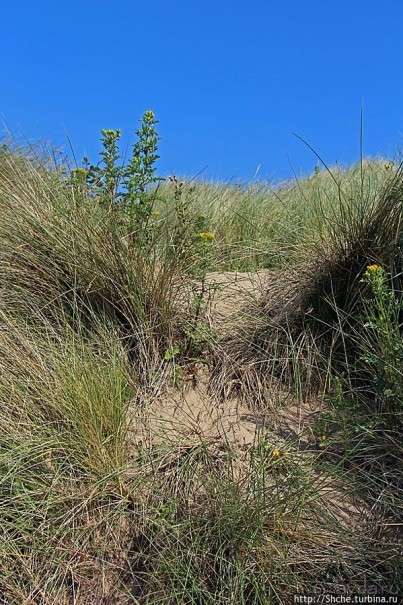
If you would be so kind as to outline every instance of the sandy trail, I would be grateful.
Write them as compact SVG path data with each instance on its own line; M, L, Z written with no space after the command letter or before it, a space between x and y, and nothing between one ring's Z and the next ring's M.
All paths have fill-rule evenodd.
M209 371L203 366L189 379L180 381L180 387L170 387L162 394L153 398L136 425L132 434L137 443L147 443L153 446L171 445L175 448L189 448L202 443L224 448L228 445L236 455L239 470L247 463L248 453L263 437L273 452L278 451L284 456L300 463L312 472L312 461L320 452L320 439L316 433L315 427L324 403L318 398L302 402L290 393L285 393L282 407L254 410L235 397L222 400L213 396L209 390ZM273 272L260 271L254 274L231 272L209 274L208 282L214 291L207 317L210 327L223 339L245 321L245 314L253 313L253 306L259 307L259 301ZM348 527L367 522L370 513L351 496L346 494L342 484L338 485L333 481L329 484L325 477L318 476L314 479L318 486L318 493L328 503L341 524Z
M233 445L244 448L253 444L259 433L272 432L273 447L291 439L308 449L312 442L312 428L318 409L317 401L298 403L289 393L285 393L283 398L288 404L283 410L253 410L234 396L221 401L209 391L209 371L201 366L189 377L183 377L179 388L170 387L160 396L154 397L147 409L147 426L155 443L162 440L193 439L205 438L228 441ZM274 272L265 270L254 273L226 272L208 274L208 284L211 289L211 298L207 316L210 327L217 335L219 340L234 332L253 311L254 304L257 310L269 279L274 277Z

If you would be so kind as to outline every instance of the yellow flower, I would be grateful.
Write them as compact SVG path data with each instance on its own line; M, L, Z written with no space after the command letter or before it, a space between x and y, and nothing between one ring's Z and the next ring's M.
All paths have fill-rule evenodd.
M275 449L274 451L273 449L273 455L275 458L279 458L281 456L281 452L279 450Z
M160 215L160 211L153 211L152 214L154 216L158 216Z
M383 271L382 267L376 264L375 264L367 266L364 276L365 275L366 278L370 278L374 276L378 276L382 275Z
M198 237L202 238L200 239L211 240L215 237L213 233L211 232L200 232L199 234L198 232Z
M327 435L322 435L321 437L321 441L325 441L327 437L325 436Z
M367 272L371 273L374 272L381 272L383 271L382 267L376 264L372 265L369 265L367 268Z

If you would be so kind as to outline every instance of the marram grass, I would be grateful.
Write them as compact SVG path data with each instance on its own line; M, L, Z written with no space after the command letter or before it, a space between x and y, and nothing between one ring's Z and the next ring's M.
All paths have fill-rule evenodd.
M368 587L391 592L401 590L401 560L393 528L399 525L401 426L394 422L398 401L361 370L362 357L368 355L375 369L380 346L387 342L369 284L360 281L378 265L389 280L387 287L397 301L401 290L401 171L382 162L365 162L363 174L359 167L319 174L272 189L264 184L240 186L198 182L185 187L180 204L169 182L159 186L144 239L126 231L128 216L109 210L44 161L18 150L2 153L0 158L0 535L0 601L12 605L115 603L257 605L292 603L294 594L309 594L321 587L358 593ZM150 414L152 400L174 384L184 390L184 375L198 364L213 371L212 394L230 391L229 372L237 372L238 386L255 397L251 412L259 408L253 442L247 446L197 429L174 433L162 424L157 439ZM213 269L256 269L270 267L275 278L252 313L246 311L244 329L227 341L218 341L203 323L207 306L206 271ZM296 436L275 442L270 418L285 394L300 399L321 376L322 401L328 405L317 429L322 437L318 448ZM360 504L366 512L358 524L342 521L332 503L338 496ZM388 314L393 346L399 346L401 318ZM377 417L354 413L354 405L375 404ZM386 377L398 388L399 367L390 367ZM354 343L356 357L340 355L346 342ZM353 389L364 378L370 401ZM186 213L195 230L185 229L177 210ZM369 313L362 331L358 308ZM208 336L199 344L202 327ZM375 304L361 304L361 296Z

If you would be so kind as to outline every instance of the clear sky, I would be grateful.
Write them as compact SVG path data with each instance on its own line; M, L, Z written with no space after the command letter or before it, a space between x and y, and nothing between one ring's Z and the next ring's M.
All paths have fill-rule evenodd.
M14 133L21 131L30 139L44 139L68 151L66 130L78 159L87 154L94 161L100 148L99 140L101 128L122 128L123 147L134 143L134 132L145 109L153 109L159 122L160 144L159 174L194 175L207 166L205 177L251 180L260 165L259 177L280 179L292 176L291 164L297 173L311 171L317 159L292 133L297 133L311 144L327 162L346 164L359 159L360 113L364 102L364 154L393 157L403 142L403 0L161 0L0 0L0 115Z

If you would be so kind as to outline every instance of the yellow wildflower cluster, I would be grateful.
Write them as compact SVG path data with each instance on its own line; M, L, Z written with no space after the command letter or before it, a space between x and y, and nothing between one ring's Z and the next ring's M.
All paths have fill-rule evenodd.
M368 278L375 274L378 275L382 274L384 272L383 271L382 267L376 264L372 264L374 265L369 265L366 270L365 275Z
M205 240L211 240L215 237L213 233L211 232L200 232L199 234L198 232L198 237Z
M160 215L160 211L153 211L152 214L154 216L158 216Z

